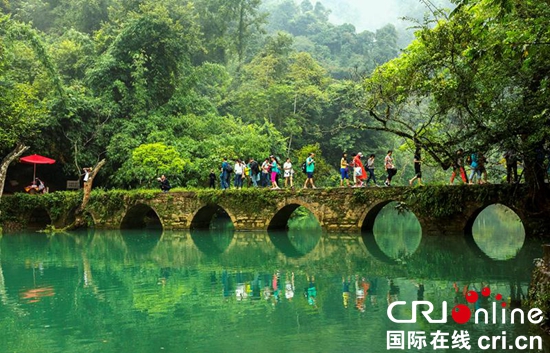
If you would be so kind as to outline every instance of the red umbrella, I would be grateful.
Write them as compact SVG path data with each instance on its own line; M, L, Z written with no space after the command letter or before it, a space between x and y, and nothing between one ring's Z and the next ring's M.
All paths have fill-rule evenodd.
M36 164L54 164L56 161L52 159L42 156L35 154L33 155L32 155L20 158L20 161L24 163L34 164L34 169L33 182L36 178Z

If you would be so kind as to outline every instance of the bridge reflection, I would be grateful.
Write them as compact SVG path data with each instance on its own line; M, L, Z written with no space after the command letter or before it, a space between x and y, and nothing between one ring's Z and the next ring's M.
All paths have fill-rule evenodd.
M153 263L163 268L174 268L194 266L219 266L239 268L263 268L283 264L304 269L313 268L319 271L326 268L347 273L358 271L371 275L392 277L415 276L419 278L428 278L474 280L485 277L489 271L494 278L509 278L511 271L524 275L532 268L532 259L539 255L540 250L538 242L526 241L514 257L506 260L493 260L463 236L447 237L443 243L439 237L423 237L414 253L401 253L396 257L392 251L379 245L373 234L356 235L327 233L306 233L236 232L232 231L218 232L208 231L204 232L104 231L91 231L47 238L42 235L29 236L15 234L3 237L0 242L4 261L22 257L21 252L29 251L28 263L46 262L54 253L57 257L74 263L74 253L81 253L93 267L94 259L112 262L114 266L129 266L141 263Z

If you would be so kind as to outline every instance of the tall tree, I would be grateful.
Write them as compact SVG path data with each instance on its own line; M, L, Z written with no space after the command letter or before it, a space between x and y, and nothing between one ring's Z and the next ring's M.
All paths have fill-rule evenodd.
M9 164L17 158L28 148L27 146L46 123L48 111L47 107L49 98L48 93L59 83L58 79L51 81L49 77L57 77L55 70L46 53L45 48L37 33L27 26L14 21L7 16L0 16L0 36L5 39L0 43L0 153L5 155L0 165L0 197L1 197ZM59 87L52 92L62 92Z
M197 10L201 24L201 28L205 38L205 43L206 53L201 53L198 55L199 63L208 60L220 63L227 63L231 57L230 54L236 55L236 60L239 65L243 63L247 55L247 51L249 47L264 31L267 15L259 10L261 0L201 0L197 2Z
M441 165L445 165L446 156L453 156L453 150L461 147L471 150L502 150L514 148L524 159L526 180L534 189L543 187L544 169L544 149L548 144L550 133L549 117L545 95L550 72L550 31L544 23L550 19L550 11L546 3L510 0L499 2L484 0L461 1L447 19L440 19L434 28L427 26L417 33L417 40L409 46L401 56L380 67L365 83L369 97L364 106L372 118L364 122L366 128L388 131L421 144Z

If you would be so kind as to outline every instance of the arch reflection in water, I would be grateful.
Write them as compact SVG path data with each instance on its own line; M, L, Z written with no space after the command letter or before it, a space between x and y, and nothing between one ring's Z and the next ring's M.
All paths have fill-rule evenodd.
M363 226L363 239L368 250L373 256L385 262L400 262L411 256L419 247L422 237L421 226L416 217L412 212L398 208L399 204L396 202L390 202L381 208L376 216L369 214L365 223L373 222L372 231L367 230Z
M229 214L221 207L217 205L207 205L199 210L195 215L191 223L191 237L196 247L204 254L208 256L214 256L224 253L233 240L234 230L234 225Z
M234 234L234 228L232 223L228 222L224 227L219 224L214 228L206 230L191 230L191 237L196 247L204 254L208 256L212 256L219 255L225 252L233 240Z
M524 245L525 239L525 229L518 215L512 209L500 204L486 206L476 217L471 229L471 234L466 235L472 238L476 246L485 254L492 259L497 260L507 260L515 257Z
M311 252L316 247L320 240L322 235L322 229L316 218L306 207L295 207L290 215L283 215L288 219L286 222L287 226L287 230L281 230L279 226L274 229L270 226L268 233L270 239L274 246L287 257L292 258L299 258ZM282 213L288 212L290 208ZM293 207L298 205L289 205Z
M163 232L161 228L148 228L144 229L121 229L120 231L121 239L124 243L128 252L132 255L138 257L150 254L161 239ZM112 241L116 241L118 237L116 235L110 239Z

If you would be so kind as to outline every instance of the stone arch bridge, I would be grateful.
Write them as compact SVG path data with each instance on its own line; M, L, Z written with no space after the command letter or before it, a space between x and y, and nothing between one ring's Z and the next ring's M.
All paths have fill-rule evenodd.
M414 213L419 221L423 234L435 235L469 233L476 217L483 209L492 204L502 204L513 210L522 221L528 235L545 234L550 229L549 212L528 212L531 206L526 186L491 185L466 186L443 186L375 188L346 188L295 190L283 190L279 191L258 189L228 190L205 190L162 193L145 192L95 191L86 209L96 228L112 229L123 228L137 228L145 226L148 218L157 218L164 230L207 229L214 215L223 211L229 216L236 230L257 231L285 229L292 212L301 205L311 211L325 231L346 232L371 231L378 212L390 202L397 202L400 208ZM56 206L50 202L43 206L50 216L51 223L59 227L67 223L74 211L58 212L55 217L50 214ZM3 200L5 210L10 209L9 200ZM18 218L23 219L28 216L20 214Z

